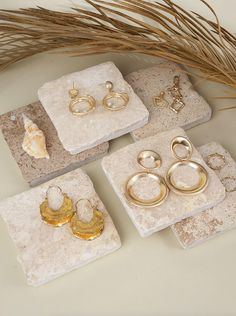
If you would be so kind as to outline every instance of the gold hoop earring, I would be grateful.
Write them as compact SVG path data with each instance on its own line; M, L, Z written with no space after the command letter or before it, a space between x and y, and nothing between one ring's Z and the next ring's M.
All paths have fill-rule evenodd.
M178 161L172 164L167 172L166 179L168 185L171 190L176 193L182 195L193 195L198 194L204 191L207 186L208 182L208 174L205 168L200 164L196 162L191 160L193 150L192 145L188 139L184 137L180 136L174 138L171 143L171 150L174 156ZM187 166L196 171L198 175L199 179L197 183L191 186L187 187L177 183L174 179L174 172L179 168L183 167ZM176 150L176 149L180 144L185 148L186 154L184 155L179 155Z
M58 227L59 227L69 222L75 212L72 201L66 194L62 192L61 188L57 186L50 186L47 191L45 200L40 204L40 212L42 220L46 223L53 226ZM63 196L63 203L61 207L59 209L55 210L49 207L48 202L48 194L49 190L54 187L58 188Z
M79 95L79 91L74 87L74 83L73 86L73 88L69 90L69 95L71 99L71 100L69 104L69 109L72 114L76 116L82 116L86 115L94 110L96 106L96 102L94 98L91 96L87 95L81 96ZM78 107L79 104L85 104L88 106L85 108L86 109L81 111Z
M137 161L140 166L146 170L141 172L135 173L127 180L125 188L125 194L128 201L137 206L142 207L149 208L157 206L163 203L166 199L168 195L169 191L168 186L167 186L164 178L157 174L150 171L160 167L162 162L159 154L154 151L150 150L144 150L139 153L137 157ZM154 180L159 188L159 192L152 198L141 198L135 193L134 186L136 182L145 179Z
M108 110L112 111L116 111L124 109L127 105L129 101L129 97L127 93L123 93L115 92L113 90L113 84L111 81L107 81L106 83L106 87L108 90L108 94L104 97L103 102L103 106ZM117 106L116 104L117 102Z
M104 229L104 217L103 212L102 212L95 208L91 208L93 209L93 214L92 219L88 222L87 222L80 220L77 213L75 213L71 219L70 224L71 229L74 236L81 239L86 240L92 240L100 236L102 232ZM82 199L78 201L77 200L76 207L77 208L78 203L83 200L88 201L91 207L91 204L89 200Z

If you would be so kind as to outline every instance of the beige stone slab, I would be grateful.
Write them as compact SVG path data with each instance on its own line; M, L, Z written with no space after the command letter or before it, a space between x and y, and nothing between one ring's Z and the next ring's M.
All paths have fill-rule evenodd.
M146 108L138 96L134 92L130 85L124 80L122 75L113 62L107 62L86 69L82 71L69 74L58 79L44 84L38 91L39 99L47 112L55 127L58 133L59 138L65 149L72 154L76 154L100 144L106 141L116 138L142 126L147 123L149 114ZM79 117L74 115L70 112L68 107L70 100L68 92L74 84L79 90L80 95L91 95L97 102L96 110L84 116ZM102 105L102 101L107 92L105 81L112 81L114 86L114 91L127 93L129 96L129 103L125 109L118 111L110 111L105 109Z
M231 192L226 192L226 198L220 203L212 208L201 213L195 216L190 217L172 226L172 229L180 244L185 248L191 247L199 244L224 232L236 227L236 164L228 152L219 143L213 142L202 146L198 149L206 162L208 155L216 153L222 154L226 159L226 165L219 171L215 171L217 175L225 186L227 191L235 190ZM225 177L235 177L235 180L225 179Z
M184 73L178 64L168 61L161 61L160 63L154 66L129 73L125 78L146 106L150 113L148 124L132 132L131 134L134 140L138 140L153 135L160 132L178 127L181 127L186 130L209 120L212 112L210 107L206 102L193 87L186 73ZM180 75L180 82L181 94L183 95L183 99L186 105L178 114L174 113L169 107L161 108L153 104L153 96L159 95L161 91L165 91L165 98L170 105L173 99L167 89L173 86L173 79L175 75Z
M38 286L56 278L64 274L87 264L116 250L121 246L120 239L112 220L95 191L92 183L88 176L80 169L77 169L30 190L9 198L0 203L0 213L7 225L9 233L16 247L18 254L18 259L24 271L29 285ZM48 225L42 222L39 211L39 205L44 200L47 189L51 185L57 185L75 202L82 198L90 200L93 206L96 206L100 211L104 212L105 218L104 231L100 236L92 241L87 241L76 238L71 233L68 223L59 229ZM87 214L83 214L83 219L86 215Z
M18 165L25 180L32 186L34 186L47 181L55 177L79 167L92 161L100 158L108 152L109 144L106 142L76 155L72 155L64 149L57 135L57 133L50 119L40 103L39 101L6 113L0 116L0 126L4 137L10 149L12 154ZM47 148L51 159L36 159L28 155L22 148L22 144L25 132L23 124L22 115L23 113L33 120L44 133L46 138Z
M209 184L205 191L199 194L192 196L181 196L174 193L170 192L166 201L161 205L148 209L135 206L128 202L125 196L125 185L128 178L133 174L142 170L137 161L137 156L140 151L148 149L154 150L159 153L162 159L162 165L155 172L165 177L168 169L175 160L172 155L170 149L171 140L176 136L186 136L185 132L180 128L168 131L146 138L135 143L127 146L110 155L103 158L102 163L102 167L114 190L118 196L136 228L142 237L146 237L183 219L194 215L215 205L223 200L225 196L225 190L219 179L213 171L207 167L198 151L194 148L192 160L200 163L205 167L209 174ZM140 185L140 192L143 195L150 195L154 189L149 183ZM186 174L188 177L189 171Z

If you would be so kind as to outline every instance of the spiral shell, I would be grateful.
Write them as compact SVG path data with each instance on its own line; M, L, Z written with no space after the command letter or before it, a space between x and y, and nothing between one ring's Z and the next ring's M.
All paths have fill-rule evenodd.
M25 133L22 145L23 150L29 155L37 159L41 158L45 158L49 159L49 155L47 150L46 147L46 142L44 134L33 121L29 119L26 115L22 115L23 118Z

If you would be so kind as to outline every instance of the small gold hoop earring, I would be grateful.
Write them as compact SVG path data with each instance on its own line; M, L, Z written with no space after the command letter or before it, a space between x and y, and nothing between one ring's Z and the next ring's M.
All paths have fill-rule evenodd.
M94 110L96 106L96 102L94 98L91 96L87 95L81 96L79 95L79 91L74 87L74 83L73 86L73 88L69 90L69 95L71 99L70 103L69 104L69 109L72 114L76 116L82 116L86 115ZM81 111L78 107L79 104L83 104L81 103L87 104L87 108L86 109Z
M96 208L92 207L90 200L82 199L78 201L77 200L76 207L77 211L78 211L77 207L79 202L83 201L88 201L93 210L93 214L92 219L88 222L79 219L79 217L77 213L75 211L75 213L71 219L70 224L71 229L74 236L81 239L86 240L92 240L100 236L104 229L104 214Z
M62 192L61 188L57 186L50 186L47 191L45 200L40 204L40 212L42 220L46 223L53 226L58 227L62 226L70 221L75 211L73 207L73 202L66 194ZM61 207L57 210L55 210L49 207L48 202L48 194L49 190L54 187L58 188L63 196L63 203Z
M116 111L124 109L127 105L129 101L129 97L127 93L123 93L115 92L113 90L113 84L111 81L107 81L106 83L106 87L108 90L108 94L104 97L103 102L103 106L108 110L112 111ZM115 104L117 101L118 105Z
M194 161L190 160L192 156L193 150L192 145L188 139L184 137L180 136L173 139L171 143L171 150L173 155L178 161L172 164L167 172L166 181L170 189L177 194L184 195L193 195L198 194L204 191L208 184L208 174L205 168L200 164ZM197 183L193 185L187 187L183 185L177 183L174 179L174 172L179 168L185 167L185 166L189 167L197 172L199 178ZM181 145L185 148L186 154L181 156L177 153L176 148L177 150L177 145Z

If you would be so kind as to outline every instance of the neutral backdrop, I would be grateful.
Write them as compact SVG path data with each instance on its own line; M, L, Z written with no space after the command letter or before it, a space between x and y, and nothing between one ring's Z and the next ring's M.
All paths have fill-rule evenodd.
M116 252L39 288L27 287L24 275L16 259L16 250L8 235L5 224L0 219L0 316L44 316L143 315L147 316L156 315L205 315L236 315L236 229L190 250L183 250L178 244L170 229L155 234L147 238L141 238L129 219L124 209L108 183L101 168L100 161L88 165L83 168L89 175L93 181L96 189L111 215L122 239L122 248ZM155 59L137 55L108 55L78 58L72 58L49 54L43 54L12 66L0 74L0 114L37 100L37 89L45 82L56 78L64 74L79 70L98 63L109 60L114 61L124 74L136 69L155 63ZM209 83L205 83L196 87L213 108L212 120L187 132L196 146L214 140L219 141L236 158L236 109L221 112L217 109L235 103L224 100L219 101L213 97L225 94L226 87ZM0 136L0 198L3 199L28 189L28 185L24 180L2 136ZM236 27L235 18L236 0L209 0L210 4L215 8L223 25L234 31ZM12 8L41 5L51 8L64 10L72 5L72 1L61 1L0 0L0 8ZM111 142L110 148L111 152L132 142L131 137L127 135ZM183 0L178 2L186 7L204 13L199 0Z

